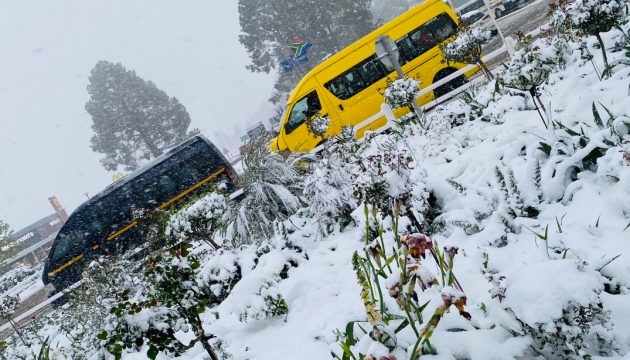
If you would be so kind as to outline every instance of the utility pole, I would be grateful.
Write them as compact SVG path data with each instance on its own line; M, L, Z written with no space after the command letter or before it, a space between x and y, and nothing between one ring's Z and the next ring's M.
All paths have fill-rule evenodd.
M405 78L405 75L398 60L399 56L397 52L398 49L396 43L387 35L382 35L377 38L375 46L378 59L387 67L393 67L400 79ZM421 122L423 111L415 97L411 104L416 117L421 125Z

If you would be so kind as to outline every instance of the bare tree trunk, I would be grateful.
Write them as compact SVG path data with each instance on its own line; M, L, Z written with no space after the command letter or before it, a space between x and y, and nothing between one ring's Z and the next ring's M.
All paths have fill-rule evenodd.
M216 354L208 342L208 341L212 339L212 337L206 336L204 335L201 341L203 346L206 351L210 356L212 360L219 360L218 356Z
M480 58L477 60L477 64L482 68L482 70L485 74L488 80L491 81L495 78L494 77L490 71L483 62Z
M14 329L14 330L18 335L22 341L24 345L28 347L29 345L25 340L17 325L13 320L9 318L8 320Z
M604 67L605 69L608 68L608 63L605 46L600 34L596 32L595 36L597 39L600 45L603 56L604 63Z
M536 92L536 87L534 86L532 86L529 91L536 109L537 110L546 129L548 128L548 126L536 102L536 97L537 99Z

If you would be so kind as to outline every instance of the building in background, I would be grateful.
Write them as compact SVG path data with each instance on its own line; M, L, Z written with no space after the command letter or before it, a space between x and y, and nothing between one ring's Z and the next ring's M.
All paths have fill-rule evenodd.
M12 234L14 241L9 243L7 246L18 246L22 248L20 252L10 259L5 260L0 268L7 270L19 266L27 264L36 265L45 261L57 233L60 230L64 223L59 214L55 213L40 220Z

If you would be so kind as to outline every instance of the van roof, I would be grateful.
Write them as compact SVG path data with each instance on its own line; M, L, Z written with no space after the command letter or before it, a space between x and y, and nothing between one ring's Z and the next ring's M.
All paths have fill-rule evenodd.
M426 0L426 1L418 5L378 28L354 43L329 58L318 65L299 81L295 88L297 90L309 79L315 75L353 52L357 48L376 40L377 37L387 32L396 26L394 23L398 24L403 19L411 17L437 2L442 2L442 0ZM293 90L286 103L288 104L292 103L298 95L298 92Z
M163 154L151 160L140 167L140 168L125 176L119 180L109 185L99 193L91 197L78 207L73 213L76 213L82 209L87 207L99 201L114 191L118 189L144 173L156 164L161 162L173 156L185 148L194 143L200 141L207 143L212 147L215 147L204 135L199 134L190 138L178 145L168 150Z

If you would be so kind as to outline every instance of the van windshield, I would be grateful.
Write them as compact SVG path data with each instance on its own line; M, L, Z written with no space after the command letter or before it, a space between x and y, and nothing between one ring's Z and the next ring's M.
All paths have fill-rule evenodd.
M287 135L292 132L300 126L305 123L306 119L311 117L318 113L322 109L320 101L316 91L312 91L304 97L296 102L291 110L288 120L285 125L285 131Z
M275 132L279 133L281 131L284 120L286 117L287 112L290 106L290 104L287 104L285 107L283 112L280 118L280 120L278 124L277 131Z

